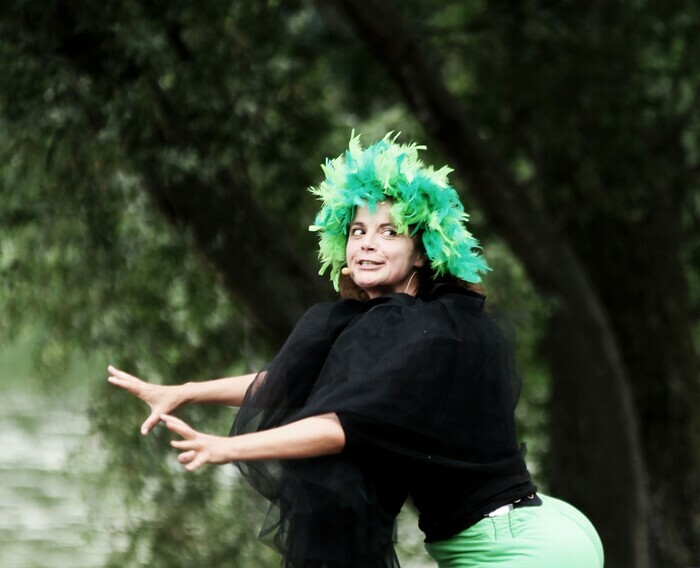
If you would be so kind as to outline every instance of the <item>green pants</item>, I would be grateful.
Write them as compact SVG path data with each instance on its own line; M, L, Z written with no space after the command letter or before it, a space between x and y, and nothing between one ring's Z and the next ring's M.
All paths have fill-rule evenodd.
M530 568L603 568L603 551L601 542L592 524L581 512L563 501L540 494L543 504L538 507L523 507L514 509L510 513L494 517L486 517L473 526L446 540L426 544L426 548L431 557L436 560L440 568L486 567L490 568L505 567Z

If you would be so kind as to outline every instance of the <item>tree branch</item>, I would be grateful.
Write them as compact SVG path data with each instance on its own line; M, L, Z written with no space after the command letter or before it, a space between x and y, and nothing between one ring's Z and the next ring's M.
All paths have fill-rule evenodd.
M198 176L182 176L175 181L171 178L161 179L153 167L143 162L141 170L147 181L147 189L158 207L178 227L191 230L204 257L213 264L222 276L225 286L243 306L247 315L273 346L280 346L304 310L314 303L331 297L331 288L327 281L317 276L310 263L291 246L293 239L285 238L283 228L271 220L255 203L249 191L228 172L222 172L212 181L204 185Z
M212 180L171 168L163 168L156 150L164 148L207 148L199 133L188 128L182 113L165 95L156 81L149 81L151 92L158 106L160 119L142 132L137 125L124 129L122 142L145 183L145 188L162 214L179 229L192 231L201 255L221 274L225 287L242 306L246 314L272 347L280 346L304 311L312 304L332 297L332 289L327 280L321 278L306 257L292 247L293 239L286 237L284 227L272 220L256 203L247 183L232 168L218 170ZM99 81L101 69L110 65L93 46L101 44L95 36L86 33L76 38L72 36L57 50L64 61L80 72L89 74ZM148 76L147 70L134 61L128 61L120 80L131 81ZM178 38L179 31L170 25L167 37L176 44L174 51L185 60L190 56ZM73 49L79 44L83 49Z

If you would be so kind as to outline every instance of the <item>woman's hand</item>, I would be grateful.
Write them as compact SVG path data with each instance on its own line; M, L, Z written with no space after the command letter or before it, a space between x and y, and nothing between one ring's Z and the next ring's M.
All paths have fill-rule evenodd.
M159 417L166 425L169 430L183 438L184 439L171 441L172 446L181 451L178 457L178 461L185 466L186 471L194 471L207 463L216 464L222 464L232 461L231 448L232 438L211 435L200 433L178 418L165 414Z
M160 420L162 415L172 412L186 402L179 386L168 386L153 384L143 381L136 377L117 369L109 365L108 370L110 374L107 381L129 392L150 406L151 413L141 426L141 433L146 436Z
M333 413L305 418L304 419L271 429L232 437L225 437L203 434L193 429L180 419L169 415L161 415L160 418L170 430L184 439L172 441L171 445L181 451L178 460L189 471L193 471L206 464L222 464L234 461L296 459L309 458L340 453L345 446L345 434L337 416Z

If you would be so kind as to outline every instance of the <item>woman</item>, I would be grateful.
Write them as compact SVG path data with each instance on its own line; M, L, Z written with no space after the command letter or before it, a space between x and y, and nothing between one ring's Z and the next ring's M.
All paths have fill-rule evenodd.
M603 565L602 547L594 528L580 512L559 500L537 495L516 439L514 415L520 384L513 360L513 336L508 325L486 309L477 285L487 266L465 225L467 217L454 189L447 182L448 167L435 171L418 160L419 145L401 145L388 136L365 150L354 136L346 154L324 164L325 181L312 191L324 203L311 229L320 233L321 273L330 268L331 279L345 300L313 306L302 318L274 360L259 374L170 387L150 384L110 367L110 381L149 403L152 412L141 428L146 435L160 419L183 440L172 441L181 462L190 472L208 463L236 462L246 478L272 503L262 532L282 553L286 567L397 567L392 544L394 518L408 496L416 505L428 552L440 566L496 566L597 568ZM241 406L229 437L210 436L196 431L169 413L184 404L206 402Z

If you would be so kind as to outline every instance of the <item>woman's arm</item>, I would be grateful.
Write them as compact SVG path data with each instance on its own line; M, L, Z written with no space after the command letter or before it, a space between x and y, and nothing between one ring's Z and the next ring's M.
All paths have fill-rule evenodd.
M252 373L239 376L209 380L200 382L189 382L178 386L184 399L183 404L219 404L233 406L240 406L248 388L258 374Z
M177 459L189 471L193 471L208 463L221 464L233 461L249 461L271 459L294 459L315 457L340 453L345 445L345 434L335 412L303 419L274 429L232 437L214 436L198 432L176 417L168 415L159 416L169 429L184 439L172 441L170 445L182 451Z
M160 385L149 383L109 365L108 370L110 374L108 382L126 390L149 405L151 413L141 427L142 434L146 435L160 421L160 415L171 412L183 405L205 403L240 406L249 386L255 378L257 374L251 374L200 382L190 382L180 385Z

